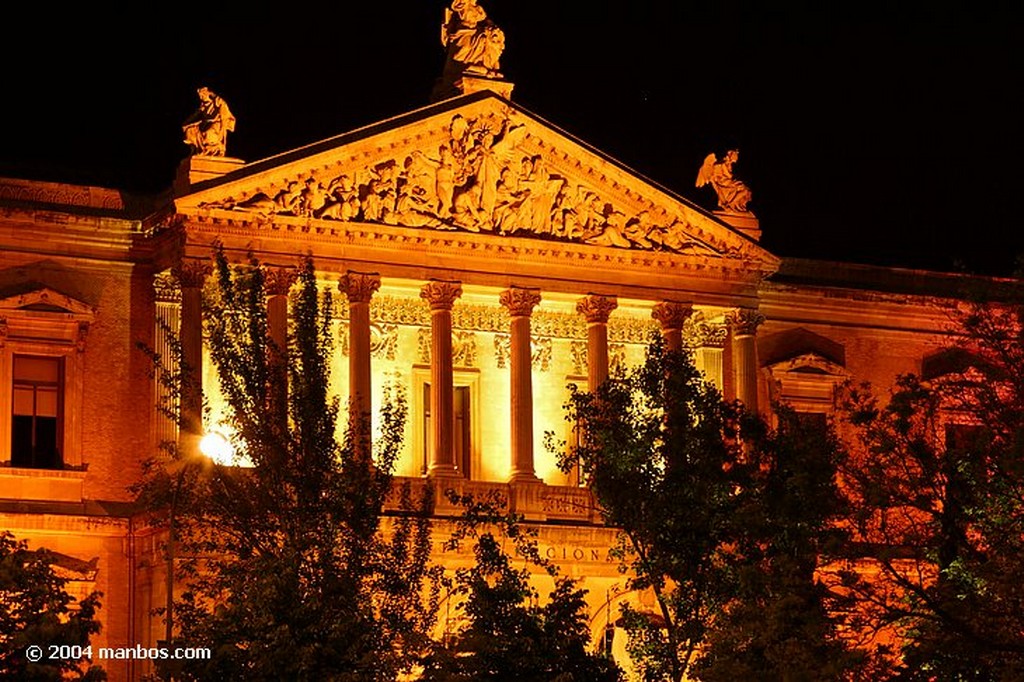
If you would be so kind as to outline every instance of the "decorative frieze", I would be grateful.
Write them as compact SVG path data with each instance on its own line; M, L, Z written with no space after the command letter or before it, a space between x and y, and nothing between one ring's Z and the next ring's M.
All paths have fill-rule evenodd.
M570 354L572 362L574 374L580 376L586 375L588 370L587 341L577 340L570 341Z
M164 303L180 303L181 299L181 291L176 277L169 271L165 271L154 276L154 292L156 301Z
M608 346L609 372L612 374L616 374L625 370L626 364L626 349L623 344L613 343Z
M710 322L701 311L696 311L686 322L683 329L684 338L687 346L693 348L709 347L714 348L724 348L728 333L727 327L723 324Z
M396 357L396 353L398 337L398 327L394 325L374 323L370 325L370 345L371 355L376 358L390 361L394 361Z
M531 360L532 368L539 371L546 372L550 370L553 344L551 337L543 337L531 336L530 342ZM511 336L507 333L497 333L494 337L494 343L496 366L501 369L508 367L511 350Z
M457 367L468 368L476 367L476 351L477 345L475 332L458 330L453 332L452 345L453 361L453 365Z

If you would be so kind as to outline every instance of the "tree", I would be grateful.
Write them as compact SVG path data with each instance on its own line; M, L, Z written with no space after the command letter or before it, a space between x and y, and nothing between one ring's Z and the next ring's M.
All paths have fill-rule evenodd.
M976 302L957 320L957 333L947 351L937 357L946 365L927 379L917 375L901 376L883 406L867 385L850 387L844 401L844 414L859 448L858 457L843 474L854 511L852 521L863 551L844 576L848 587L859 599L864 626L892 631L903 644L898 680L1007 680L1024 678L1024 588L1019 577L1024 560L1024 306Z
M848 679L866 671L866 652L854 649L853 643L840 637L841 616L850 604L822 581L818 567L843 554L847 534L841 529L846 510L836 480L837 469L845 460L845 450L828 421L813 418L820 415L799 415L783 405L774 406L778 427L755 435L748 450L751 479L743 496L744 502L734 518L736 529L734 544L728 554L735 571L735 593L720 616L712 623L705 653L698 665L697 677L706 682L729 682L735 680L766 680L819 681Z
M385 500L392 491L392 471L401 446L406 403L397 393L381 407L380 434L369 457L358 434L368 433L368 423L349 421L344 440L338 438L339 402L329 393L333 319L330 293L319 293L312 262L307 259L299 270L286 349L277 348L269 338L264 271L257 262L233 268L221 252L216 253L214 290L204 299L205 336L227 408L232 445L253 463L249 470L197 462L192 453L174 450L170 462L155 462L139 496L160 522L173 498L179 556L187 592L173 605L182 643L212 648L212 661L189 661L177 675L188 679L303 680L391 680L411 667L427 648L437 602L436 570L431 563L427 497L414 501L408 488L398 489L400 514L385 514Z
M645 680L708 679L811 680L840 679L858 667L861 658L839 636L833 594L818 580L816 570L823 557L837 548L835 524L841 510L834 479L843 452L830 429L813 427L781 407L776 431L735 403L727 402L693 365L687 352L669 352L655 339L641 368L603 384L594 394L572 391L568 418L582 426L582 440L561 462L565 469L578 465L594 491L607 523L621 530L617 554L630 574L629 588L653 592L659 612L650 615L625 605L622 620L629 636L628 650Z
M67 581L53 570L54 556L46 550L29 550L25 541L16 542L10 532L1 532L0 537L0 678L30 681L55 681L69 678L90 681L106 680L106 675L101 668L77 657L77 652L84 649L88 658L90 636L100 631L100 624L95 616L100 606L100 594L95 592L77 602L65 589ZM54 646L74 648L70 657L61 652L59 658L50 658ZM31 646L37 647L42 660L31 661L27 650Z
M538 553L535 530L526 528L518 515L502 513L503 501L496 497L476 500L470 496L460 497L453 495L452 502L464 506L464 513L445 549L456 550L465 543L473 542L475 565L458 570L450 582L451 598L461 599L456 609L468 622L427 660L422 681L427 682L474 682L480 680L514 680L526 682L616 682L621 679L621 670L609 659L589 651L590 638L585 591L571 578L560 576L558 567ZM539 605L539 593L532 585L530 567L554 580L554 586L543 606ZM512 544L512 557L502 547L505 540ZM522 562L522 568L516 568L513 562Z
M733 536L733 519L742 502L736 493L743 463L740 429L743 416L740 406L726 402L682 354L669 352L655 339L642 366L623 377L603 383L594 394L572 389L567 418L581 426L582 441L560 460L565 471L578 466L593 489L607 524L621 530L615 553L630 573L629 588L653 591L659 612L649 615L624 606L622 618L629 635L628 651L645 680L680 680L691 674L712 620L721 613L734 590L733 574L724 554Z

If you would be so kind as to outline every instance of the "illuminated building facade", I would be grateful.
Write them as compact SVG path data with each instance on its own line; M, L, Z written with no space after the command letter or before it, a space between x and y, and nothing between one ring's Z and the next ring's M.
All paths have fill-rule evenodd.
M746 210L709 211L637 174L508 100L508 85L465 77L460 94L416 111L254 163L213 155L194 155L183 163L173 195L139 204L112 190L18 180L0 180L0 526L64 556L75 593L104 592L100 646L154 645L163 635L162 620L150 613L165 602L167 584L161 537L132 519L129 488L161 440L175 437L175 426L158 417L150 361L138 344L163 349L162 321L180 333L186 360L203 367L203 387L214 408L203 429L218 429L217 387L203 353L201 293L215 241L237 260L252 254L272 270L271 325L286 326L290 271L310 253L324 285L340 292L335 380L337 393L372 414L389 382L405 388L410 407L404 450L396 475L469 491L501 489L514 509L539 526L541 549L570 575L585 576L596 643L623 598L644 605L644 595L622 593L623 578L607 554L614 532L599 525L589 491L545 446L545 433L572 440L563 409L569 383L593 388L619 368L639 363L651 334L661 332L669 346L692 348L696 364L726 395L763 410L775 400L786 400L801 412L828 413L835 385L851 377L887 387L899 372L917 371L937 351L964 278L935 273L780 258L760 247L758 221ZM136 679L149 669L141 662L106 663L111 679ZM438 555L450 567L470 558Z

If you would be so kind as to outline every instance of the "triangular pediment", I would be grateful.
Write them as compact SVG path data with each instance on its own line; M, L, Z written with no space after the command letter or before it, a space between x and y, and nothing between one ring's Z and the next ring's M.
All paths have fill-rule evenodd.
M39 285L14 293L0 293L0 315L16 312L23 314L51 314L90 321L95 317L95 309L88 304L48 287Z
M454 99L242 167L219 178L200 183L175 201L179 215L212 215L240 222L264 223L278 219L374 224L445 231L458 231L639 250L657 251L701 258L739 260L769 273L778 267L778 259L709 212L650 181L515 104L486 91Z

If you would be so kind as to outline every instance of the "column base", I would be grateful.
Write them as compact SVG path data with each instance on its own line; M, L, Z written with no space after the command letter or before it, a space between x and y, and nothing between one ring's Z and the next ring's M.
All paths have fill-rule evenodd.
M529 521L547 521L547 516L544 506L544 498L547 487L540 478L533 476L530 478L522 477L518 479L511 479L509 485L509 505L511 511L522 516Z

